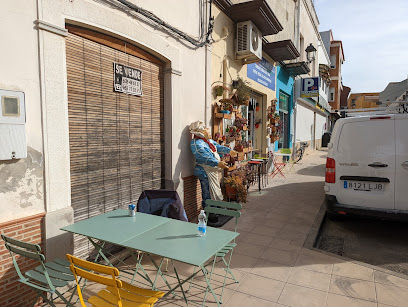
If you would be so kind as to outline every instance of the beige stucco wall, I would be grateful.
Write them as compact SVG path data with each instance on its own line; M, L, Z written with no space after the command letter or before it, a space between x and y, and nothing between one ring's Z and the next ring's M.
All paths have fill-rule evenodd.
M267 2L271 8L273 12L283 27L283 30L278 33L274 35L270 35L266 37L269 42L273 42L278 41L290 39L295 43L295 30L296 24L295 26L296 12L296 1L283 1L267 0Z
M248 78L247 77L247 65L242 65L242 60L235 60L235 39L236 33L235 24L214 4L212 11L215 17L213 38L214 42L212 46L211 71L211 83L218 86L224 79L227 84L231 84L238 76L242 78L252 90L262 96L263 103L260 107L260 111L256 116L262 119L261 125L255 132L256 143L254 144L255 148L265 152L267 139L266 128L267 124L266 115L266 110L273 98L276 98L276 92ZM227 66L225 80L223 74L223 62L225 58ZM212 104L220 99L220 97L216 98L212 90L211 93ZM264 54L263 57L269 61L272 65L276 65L271 58Z
M190 137L187 127L191 122L200 119L205 121L206 101L206 69L205 62L207 55L205 48L194 48L186 42L176 39L138 15L131 17L121 9L110 7L105 2L89 1L67 1L61 2L49 0L42 0L41 15L41 20L63 28L66 23L77 24L115 36L123 38L156 55L165 61L168 70L165 75L166 157L166 180L173 181L182 196L181 177L191 175L193 168L193 157L189 150ZM43 50L42 69L45 75L45 112L47 118L53 118L47 124L46 130L56 130L53 134L47 136L46 149L51 164L46 173L50 179L47 183L49 194L49 211L57 210L70 205L69 188L70 184L69 171L69 151L66 80L56 76L66 76L65 51L64 38L48 32L42 32ZM183 1L173 1L171 8L162 5L161 1L135 1L133 2L154 13L170 24L178 27L193 36L198 37L199 33L198 3L185 0ZM182 18L185 11L189 11L189 18Z
M40 87L38 55L38 42L37 31L33 30L34 22L37 18L37 8L35 0L6 0L0 2L0 36L1 40L0 57L0 89L21 91L25 93L26 117L27 157L26 159L0 161L0 223L14 219L20 218L44 212L43 163L43 153L41 123L41 110Z
M166 187L177 189L183 199L183 184L181 178L193 174L194 159L189 147L190 137L188 127L192 121L201 120L209 122L211 114L210 81L210 70L211 50L207 47L196 48L185 41L175 38L155 24L136 14L132 14L110 4L106 1L92 0L59 1L51 0L8 0L0 2L0 36L2 40L0 51L0 88L25 91L26 95L27 115L27 139L29 158L16 162L0 162L0 222L40 212L47 211L46 220L47 254L54 254L58 252L48 243L58 241L62 236L59 228L72 222L69 146L65 41L64 30L66 24L76 24L126 40L155 55L165 61L164 80L165 128L165 149ZM199 5L206 1L172 0L163 5L162 0L146 1L130 0L134 3L154 13L168 23L198 39L200 34L199 17ZM37 21L50 29L40 31L36 26ZM203 16L204 22L208 23L208 16ZM43 176L46 180L43 188Z
M304 40L304 46L303 50L298 50L301 54L301 59L306 61L306 54L305 49L312 43L316 50L318 49L318 37L319 37L317 16L313 8L312 0L300 0L300 33ZM316 60L309 64L310 71L308 75L311 76L318 76L318 60L317 58L318 54L316 51Z

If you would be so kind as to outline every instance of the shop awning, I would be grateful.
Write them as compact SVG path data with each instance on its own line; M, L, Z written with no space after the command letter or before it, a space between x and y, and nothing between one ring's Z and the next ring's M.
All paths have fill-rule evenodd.
M255 0L252 1L235 4L227 8L225 11L229 18L236 23L251 20L262 33L262 37L263 36L276 34L284 29L270 7L265 0ZM220 2L227 2L225 1L217 1Z
M284 41L280 41L268 43L263 44L263 51L276 61L292 60L300 56L300 54L294 45L292 41L293 40L282 40Z
M284 65L285 70L291 75L294 76L306 74L310 72L310 68L309 68L307 63L303 61L302 62L298 62L285 64Z

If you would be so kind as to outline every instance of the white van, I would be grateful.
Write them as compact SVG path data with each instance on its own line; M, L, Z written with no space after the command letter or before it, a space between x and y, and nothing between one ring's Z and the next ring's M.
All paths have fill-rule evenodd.
M347 215L359 215L383 218L408 219L408 114L388 114L380 115L354 117L339 119L335 125L330 142L326 165L326 177L324 190L326 194L325 200L329 219Z

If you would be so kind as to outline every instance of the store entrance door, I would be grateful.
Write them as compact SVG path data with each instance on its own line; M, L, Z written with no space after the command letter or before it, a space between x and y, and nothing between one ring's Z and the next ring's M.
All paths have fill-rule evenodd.
M290 125L289 106L290 96L280 91L279 96L279 114L281 122L281 132L280 137L278 143L278 148L289 148L289 143Z
M288 112L280 111L279 113L281 121L282 121L282 132L280 136L278 144L278 148L289 148L289 123L289 116Z

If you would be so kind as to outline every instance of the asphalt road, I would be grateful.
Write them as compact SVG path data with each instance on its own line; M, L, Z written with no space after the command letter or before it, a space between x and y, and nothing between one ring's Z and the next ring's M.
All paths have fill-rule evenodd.
M385 268L403 274L408 275L408 223L349 217L342 221L332 221L325 217L322 224L320 234L316 241L315 247L355 260Z

